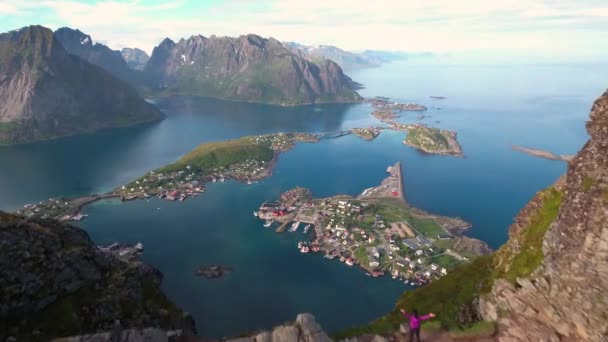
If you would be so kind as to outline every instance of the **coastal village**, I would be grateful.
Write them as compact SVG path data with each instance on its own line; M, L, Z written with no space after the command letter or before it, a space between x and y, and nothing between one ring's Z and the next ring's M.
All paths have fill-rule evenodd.
M205 191L205 182L223 182L227 180L237 180L251 184L270 175L278 154L290 150L299 142L315 143L321 139L318 135L305 133L279 133L247 137L223 143L208 143L216 146L197 155L187 155L176 163L151 172L147 175L114 191L123 200L129 200L145 198L152 196L172 201L178 200L183 201L190 197L195 197ZM215 156L220 153L226 154L223 161ZM212 160L201 165L200 160L207 160ZM204 149L206 143L198 147Z
M437 216L409 206L405 200L402 185L401 165L398 163L386 169L389 175L379 186L366 189L357 197L341 196L314 200L309 189L299 187L283 193L277 202L265 202L253 214L264 222L263 226L279 233L287 231L294 234L303 234L302 239L297 246L301 253L322 253L326 259L338 260L349 266L359 265L370 277L390 276L407 284L421 285L440 278L456 266L473 258L480 251L488 248L461 248L460 239L474 240L460 236L471 225L461 219Z
M395 102L383 96L365 100L375 109L371 114L388 124L388 128L380 126L321 133L279 133L244 137L239 139L201 144L176 162L150 172L144 176L103 195L91 195L73 198L53 198L34 204L28 204L16 212L31 218L52 218L64 221L79 221L87 217L79 211L86 205L101 199L117 198L123 201L156 197L171 201L183 201L189 198L198 196L206 190L206 183L236 180L251 184L270 175L279 154L291 149L299 142L315 143L323 139L336 138L353 134L366 141L374 140L385 128L409 132L403 143L427 153L461 156L462 152L456 138L456 133L432 128L422 124L402 124L393 120L403 111L424 111L428 108L421 105Z

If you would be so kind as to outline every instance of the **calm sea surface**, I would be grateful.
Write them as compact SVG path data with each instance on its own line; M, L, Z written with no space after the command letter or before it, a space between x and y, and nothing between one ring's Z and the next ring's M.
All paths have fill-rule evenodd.
M252 185L233 182L211 184L205 195L179 203L157 200L128 202L104 201L85 208L89 217L80 224L98 244L141 241L145 247L143 259L160 269L165 275L163 286L169 297L195 317L200 335L214 338L272 326L293 319L299 312L312 312L327 330L334 331L366 322L389 310L406 286L390 279L372 279L357 269L316 256L300 254L294 245L303 237L301 233L276 234L263 228L251 212L264 200L274 200L280 193L298 185L311 188L316 197L356 193L383 180L387 165L402 161L406 196L413 205L438 214L462 217L474 224L468 235L484 240L495 248L505 242L512 218L531 196L557 179L567 169L563 163L536 158L510 150L513 143L573 155L588 139L584 127L592 101L606 89L607 66L422 66L399 62L350 74L354 79L366 85L362 96L382 95L429 106L427 123L458 132L466 158L423 155L401 144L404 133L387 131L371 143L352 136L301 145L281 156L272 177ZM150 170L172 161L202 142L228 139L253 134L294 131L323 132L377 124L367 104L322 105L286 108L191 98L172 98L156 103L169 116L163 122L34 144L0 148L0 209L9 210L54 196L71 196L108 191ZM211 281L192 275L198 266L210 263L230 264L236 271L222 279ZM415 113L404 113L401 122L417 122ZM430 100L430 95L445 96L445 100Z

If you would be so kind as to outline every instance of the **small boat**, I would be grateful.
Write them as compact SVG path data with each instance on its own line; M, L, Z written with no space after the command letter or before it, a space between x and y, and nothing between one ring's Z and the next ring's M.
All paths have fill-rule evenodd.
M301 247L300 252L303 253L309 253L309 247L305 245Z
M300 224L300 222L298 221L296 222L291 226L290 231L291 232L296 232Z
M304 234L308 233L309 230L311 226L309 223L308 225L306 225L303 232Z
M272 225L273 221L268 220L270 221L266 221L264 225L264 227L268 228L269 227Z
M71 220L72 219L74 221L80 221L87 217L89 215L79 213L76 215L72 216Z
M253 211L253 216L258 217L258 212L257 211Z

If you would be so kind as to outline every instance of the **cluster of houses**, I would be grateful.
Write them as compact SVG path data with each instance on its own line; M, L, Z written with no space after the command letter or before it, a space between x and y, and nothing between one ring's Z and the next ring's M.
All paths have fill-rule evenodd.
M392 229L396 223L389 221L366 200L337 198L329 199L311 200L309 190L302 188L296 188L282 194L280 202L265 202L255 214L262 220L277 220L283 222L305 217L314 220L314 224L317 228L314 239L310 242L300 243L298 247L302 253L323 251L327 259L337 259L349 266L357 265L366 270L369 276L378 277L388 273L394 278L420 285L447 274L448 269L432 262L435 256L442 252L434 244L433 240L420 234L416 234L410 226L406 224L411 232L401 236ZM303 215L303 211L313 213ZM448 235L437 239L452 237Z
M438 251L434 249L433 240L419 234L409 238L401 238L393 235L393 231L389 229L390 225L379 213L373 214L373 222L369 231L358 227L355 218L360 216L369 204L364 201L339 200L328 203L324 201L320 202L324 207L323 211L326 215L326 220L324 224L325 232L318 240L323 249L330 252L330 258L340 257L346 264L350 257L351 263L358 264L374 277L383 275L385 271L389 271L394 278L405 279L417 284L422 284L447 274L447 269L429 261ZM366 260L360 260L355 251L360 248L365 248ZM437 238L452 238L447 235Z
M376 98L367 99L367 102L371 103L372 106L376 109L388 110L393 111L426 111L427 107L419 104L411 103L401 103L394 101L390 101L390 99L386 97L374 97Z
M132 200L142 198L149 198L152 194L171 201L178 200L182 201L190 197L194 197L205 191L205 182L211 181L212 182L223 181L227 179L234 179L251 182L252 179L256 179L262 177L267 168L267 162L253 159L248 159L242 162L232 164L227 167L221 167L215 168L206 173L199 169L188 165L183 170L167 172L157 172L153 171L142 178L122 187L119 191L122 200Z
M60 199L54 199L50 199L45 201L42 201L37 204L27 204L22 208L16 211L17 214L25 216L31 218L43 218L43 219L56 217L67 211L71 209L70 203ZM62 220L71 220L72 218L69 214L68 217L62 216Z
M292 148L296 141L304 141L315 142L319 140L315 135L303 133L275 133L277 134L262 135L256 136L251 138L251 141L257 143L270 143L271 148L275 151L286 151Z
M133 200L140 198L148 198L152 195L156 195L161 198L173 201L178 200L182 201L189 197L193 197L205 191L205 185L200 179L203 173L187 165L186 170L182 170L171 172L157 172L153 171L144 177L129 184L121 187L119 192L123 201Z

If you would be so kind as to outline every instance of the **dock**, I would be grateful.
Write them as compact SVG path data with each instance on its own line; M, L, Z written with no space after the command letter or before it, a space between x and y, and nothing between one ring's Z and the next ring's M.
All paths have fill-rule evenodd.
M399 186L398 187L399 197L402 202L406 203L403 186L402 169L401 162L397 162L395 165L398 181Z
M287 228L287 225L292 221L288 220L284 222L275 230L276 233L280 233L284 232Z
M386 171L390 175L382 181L380 186L365 189L357 198L360 199L373 199L392 198L397 199L405 204L406 203L403 186L403 181L401 163L397 161L393 166L389 166Z

